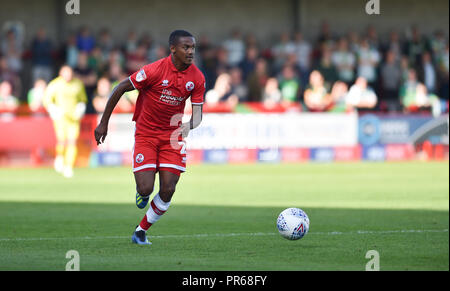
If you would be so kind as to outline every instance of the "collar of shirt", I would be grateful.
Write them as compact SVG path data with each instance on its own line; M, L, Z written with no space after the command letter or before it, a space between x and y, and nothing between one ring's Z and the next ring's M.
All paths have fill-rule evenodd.
M170 54L166 59L169 64L170 69L174 72L180 73L183 74L187 74L187 73L191 66L190 66L184 70L183 71L179 71L175 66L172 61L171 56Z

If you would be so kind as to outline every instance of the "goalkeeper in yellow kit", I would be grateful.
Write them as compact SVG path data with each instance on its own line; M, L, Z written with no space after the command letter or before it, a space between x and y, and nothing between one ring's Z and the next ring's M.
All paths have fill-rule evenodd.
M43 102L44 106L48 112L53 122L57 140L56 149L56 156L54 166L56 171L62 173L65 177L69 178L73 176L73 167L76 159L77 151L77 147L76 143L80 130L80 121L85 112L87 100L85 89L83 83L78 79L73 77L73 71L71 67L65 65L60 69L59 76L50 82L46 90Z

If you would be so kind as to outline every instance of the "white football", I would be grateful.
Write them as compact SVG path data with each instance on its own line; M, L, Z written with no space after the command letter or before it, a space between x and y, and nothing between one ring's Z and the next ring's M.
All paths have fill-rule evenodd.
M289 240L296 240L300 239L305 236L308 232L309 228L309 219L306 213L302 209L296 208L287 208L278 215L277 222L277 227L280 234L285 238Z

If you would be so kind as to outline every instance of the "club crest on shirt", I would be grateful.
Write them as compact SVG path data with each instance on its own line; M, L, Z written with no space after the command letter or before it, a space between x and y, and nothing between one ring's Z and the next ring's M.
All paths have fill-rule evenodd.
M162 81L162 86L168 86L169 81L166 79Z
M186 90L188 91L192 91L194 88L194 83L192 81L188 81L190 82L187 82L185 86L186 86Z
M137 163L142 163L144 160L144 155L140 153L136 155L136 159L135 159Z
M142 69L137 73L136 77L136 81L139 82L140 82L146 79L147 77L145 73L144 69Z

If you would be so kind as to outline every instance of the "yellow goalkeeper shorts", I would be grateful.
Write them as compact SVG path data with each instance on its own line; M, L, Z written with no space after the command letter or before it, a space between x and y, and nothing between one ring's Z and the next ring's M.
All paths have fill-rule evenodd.
M62 142L67 141L71 141L75 142L77 139L79 135L80 131L80 121L75 121L64 118L61 119L53 122L56 135L57 141Z

